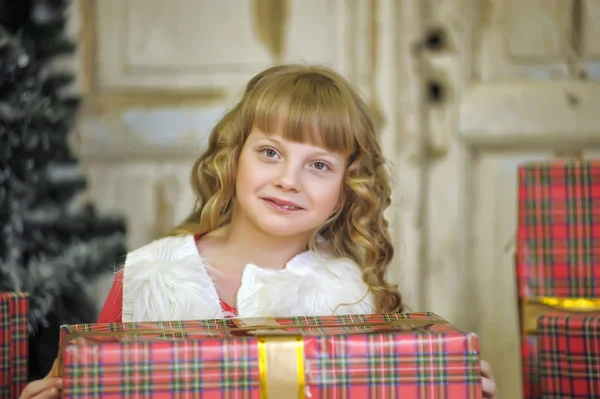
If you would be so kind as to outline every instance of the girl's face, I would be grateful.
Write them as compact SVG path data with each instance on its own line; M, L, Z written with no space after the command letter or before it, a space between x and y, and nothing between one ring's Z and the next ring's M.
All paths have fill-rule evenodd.
M328 151L316 145L289 141L278 134L267 134L254 127L243 146L239 159L236 181L236 199L239 210L247 220L263 232L270 235L287 236L311 234L329 218L340 204L340 199L348 156Z

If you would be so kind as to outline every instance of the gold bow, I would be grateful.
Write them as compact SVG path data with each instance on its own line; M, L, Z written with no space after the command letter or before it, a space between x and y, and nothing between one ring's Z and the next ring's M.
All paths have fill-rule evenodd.
M542 297L535 297L531 298L526 298L521 300L521 325L523 334L536 334L538 318L543 315L551 313L562 312L569 314L591 313L600 312L600 299L574 298Z

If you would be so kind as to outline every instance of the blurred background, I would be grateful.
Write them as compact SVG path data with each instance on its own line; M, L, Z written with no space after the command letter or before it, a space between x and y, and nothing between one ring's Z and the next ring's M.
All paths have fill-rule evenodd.
M521 398L518 314L514 256L517 215L517 166L524 161L568 157L588 159L600 156L600 0L155 0L80 0L71 2L66 15L66 32L78 48L60 64L76 74L69 88L82 99L69 144L87 182L83 197L104 213L123 218L115 225L127 249L138 247L162 235L186 216L194 203L188 181L190 168L203 149L211 126L238 97L247 79L268 66L286 62L327 64L348 78L382 119L382 141L394 175L393 205L389 211L396 254L389 278L400 285L406 303L415 311L433 311L463 329L476 332L481 338L482 357L492 364L502 398ZM112 281L112 262L86 280L87 293L98 307L102 305Z

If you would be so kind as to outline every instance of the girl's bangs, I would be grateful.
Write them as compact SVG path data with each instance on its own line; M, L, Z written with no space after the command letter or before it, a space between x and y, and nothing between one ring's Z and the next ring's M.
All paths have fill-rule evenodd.
M281 134L283 138L297 142L308 143L322 147L329 151L350 154L354 152L356 147L359 121L352 117L354 105L350 93L346 93L326 77L316 74L307 73L303 75L285 76L273 79L260 86L253 95L254 99L250 103L254 105L252 111L252 125L267 134Z

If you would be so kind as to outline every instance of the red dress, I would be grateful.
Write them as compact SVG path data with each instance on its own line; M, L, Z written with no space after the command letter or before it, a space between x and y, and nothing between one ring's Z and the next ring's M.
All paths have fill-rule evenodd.
M118 323L122 322L122 311L123 295L122 291L123 283L123 272L119 272L116 276L110 291L98 318L98 323ZM221 300L220 301L222 310L226 313L237 315L237 311L238 310ZM201 234L199 234L194 237L196 241L200 238Z

